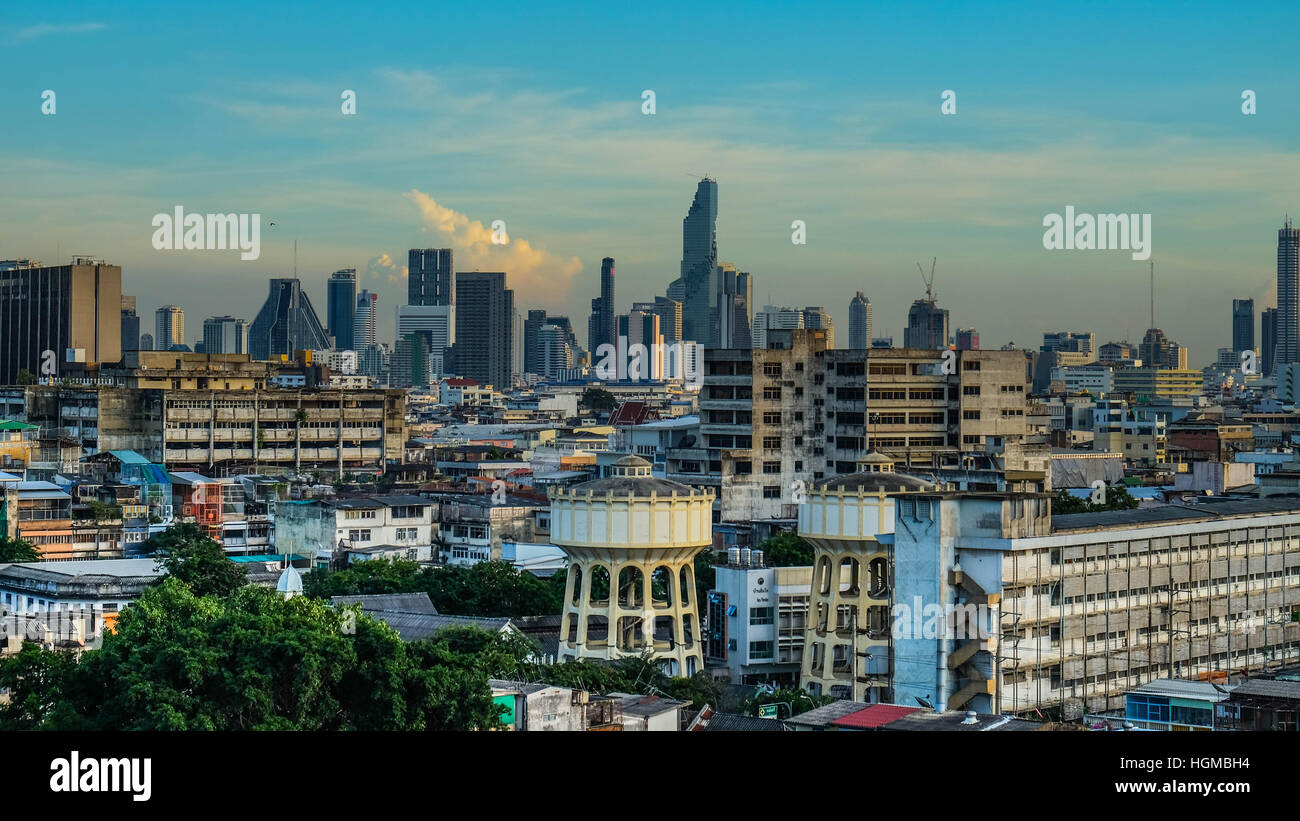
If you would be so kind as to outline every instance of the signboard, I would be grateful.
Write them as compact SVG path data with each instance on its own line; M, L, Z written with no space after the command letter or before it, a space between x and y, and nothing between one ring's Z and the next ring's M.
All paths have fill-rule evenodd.
M758 717L765 718L775 719L779 718L779 703L771 703L773 704L760 705L758 711Z

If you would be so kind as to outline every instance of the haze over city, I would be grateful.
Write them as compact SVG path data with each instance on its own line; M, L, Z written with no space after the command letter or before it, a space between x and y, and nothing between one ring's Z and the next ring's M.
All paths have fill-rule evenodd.
M398 4L362 16L340 3L301 12L237 3L226 7L229 35L213 36L212 20L178 16L170 6L46 5L10 20L3 37L0 155L10 196L0 208L0 255L50 260L85 252L119 265L144 317L163 304L182 305L194 319L223 313L251 317L265 298L267 277L292 276L294 239L303 287L319 305L331 271L356 266L362 286L378 293L379 338L392 339L408 247L452 247L460 270L505 270L519 304L584 318L605 255L618 259L619 310L659 294L679 274L681 223L699 175L719 180L718 258L754 275L754 305L823 305L842 328L856 290L872 299L876 334L901 338L908 306L925 291L914 263L938 257L935 293L956 327L979 327L985 347L1036 346L1044 331L1085 325L1102 339L1139 341L1149 323L1145 265L1123 251L1051 252L1042 248L1043 216L1073 205L1083 212L1151 213L1157 326L1189 349L1193 368L1209 362L1230 334L1229 300L1253 297L1257 310L1275 305L1276 232L1292 202L1298 108L1284 70L1289 49L1270 4L1224 15L1199 3L1170 8L1106 2L1073 12L1012 5L993 16L974 6L923 14L907 7L869 11L848 5L826 12L677 4L625 12L597 6L557 27L548 12L507 4L487 10ZM237 252L178 253L153 250L149 218L179 205L191 211L263 214L261 258L242 262ZM512 242L496 247L488 238L493 220L505 221ZM355 89L357 116L340 116L340 92ZM44 89L58 92L57 116L39 114ZM941 92L956 91L956 114L940 115ZM1258 114L1242 116L1244 89L1258 94ZM807 245L791 244L793 220L807 223ZM642 91L656 94L656 113L642 114Z

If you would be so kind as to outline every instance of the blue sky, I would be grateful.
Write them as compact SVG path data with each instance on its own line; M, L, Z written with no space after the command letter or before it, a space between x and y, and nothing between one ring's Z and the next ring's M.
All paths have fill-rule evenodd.
M1122 251L1045 251L1042 216L1060 211L1152 213L1158 324L1202 365L1229 339L1231 298L1254 297L1259 308L1273 304L1276 228L1296 203L1298 98L1292 5L1101 3L1067 7L1005 3L791 5L714 3L447 6L423 3L289 5L230 3L191 12L174 4L9 4L0 15L0 165L7 195L0 204L0 258L91 253L119 263L143 313L170 302L186 308L191 341L208 315L231 313L251 318L265 295L266 278L291 272L293 239L299 242L298 271L320 311L329 272L355 266L380 297L381 336L390 335L407 247L454 245L460 269L507 270L521 306L566 312L583 328L603 255L617 258L619 310L660 293L678 273L681 225L699 173L719 179L719 256L754 274L756 303L825 305L846 335L848 301L860 289L872 299L877 332L900 337L908 306L923 290L914 262L938 257L936 292L957 326L977 326L986 348L1010 341L1036 347L1044 330L1093 329L1100 337L1138 339L1148 323L1146 265ZM262 257L242 262L236 252L156 252L149 220L179 204L191 211L262 213ZM490 246L474 226L507 223L511 246ZM341 90L357 91L357 116L340 114ZM939 114L942 90L957 91L957 115ZM641 115L641 90L657 92L657 114ZM808 244L791 245L790 223L807 222ZM1241 114L1242 89L1258 94L1258 114ZM57 114L40 114L42 90L57 92Z

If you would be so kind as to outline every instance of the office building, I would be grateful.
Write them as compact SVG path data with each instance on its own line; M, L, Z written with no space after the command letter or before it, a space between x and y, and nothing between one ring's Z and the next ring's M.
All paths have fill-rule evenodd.
M870 342L872 338L872 309L871 302L867 299L862 291L858 291L850 303L849 314L849 349L864 350L871 347Z
M832 317L822 306L810 306L803 309L803 327L809 329L818 329L827 331L827 348L834 349L834 331Z
M121 299L121 344L123 352L139 350L140 322L136 310L136 297L123 295Z
M949 343L949 310L938 308L933 299L919 299L914 301L908 313L907 325L904 331L904 347L932 350L947 348Z
M1271 375L1275 372L1276 358L1277 323L1277 310L1272 308L1261 311L1261 326L1260 330L1261 348L1261 373L1265 375Z
M1277 297L1274 366L1300 362L1300 229L1294 228L1288 217L1278 233L1277 264Z
M461 272L456 275L457 310L455 317L456 336L454 349L455 371L460 376L473 379L483 385L490 385L500 390L509 390L512 385L511 362L514 340L513 318L514 314L514 292L506 288L506 274L502 272Z
M90 258L78 258L69 265L43 266L37 261L11 261L0 268L0 385L16 384L20 369L40 377L45 350L53 351L57 364L66 361L68 354L91 365L118 362L122 359L121 340L122 320L121 267Z
M172 305L166 305L156 310L155 338L155 346L157 350L170 350L174 346L185 344L184 327L184 311L179 307Z
M203 333L204 354L248 354L248 339L249 327L247 321L231 316L221 316L207 319L204 324Z
M956 336L956 348L959 350L980 350L979 335L978 330L974 328L967 328L965 329L958 329Z
M754 315L752 329L752 347L758 349L768 348L768 331L782 329L787 330L804 328L805 312L797 308L781 307L768 305Z
M340 269L333 273L327 283L327 332L334 337L334 349L339 350L354 350L353 325L358 296L358 277L356 268Z
M373 344L377 341L377 294L363 289L358 295L353 317L353 346L360 348Z
M429 305L456 305L456 299L452 249L431 249L410 249L408 256L408 295L407 304L420 306Z
M1239 351L1255 351L1254 308L1254 299L1233 299L1232 325L1233 349Z
M306 293L301 290L300 280L296 278L271 278L268 296L249 329L249 350L254 360L267 360L284 357L292 360L296 351L325 349L330 347L328 337Z
M455 343L455 319L456 307L452 305L407 305L398 307L396 317L396 333L398 339L402 339L412 333L419 333L425 338L429 352L430 366L435 377L441 377L446 373L445 364L448 349Z
M600 297L592 300L592 310L588 327L588 349L594 352L603 344L616 345L616 336L614 324L614 278L615 270L613 257L605 257L602 261L600 273Z
M681 291L683 306L682 338L708 346L718 345L716 297L717 254L716 225L718 206L718 186L716 181L707 177L700 180L689 213L683 220L683 250L680 272ZM669 297L676 299L670 288Z

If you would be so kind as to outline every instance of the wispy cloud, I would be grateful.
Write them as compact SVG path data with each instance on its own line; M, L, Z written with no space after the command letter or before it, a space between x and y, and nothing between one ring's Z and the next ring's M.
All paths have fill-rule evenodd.
M83 23L61 24L42 23L26 27L15 32L10 39L14 42L22 42L51 35L82 33L98 31L108 28L107 24L100 22L87 22Z

